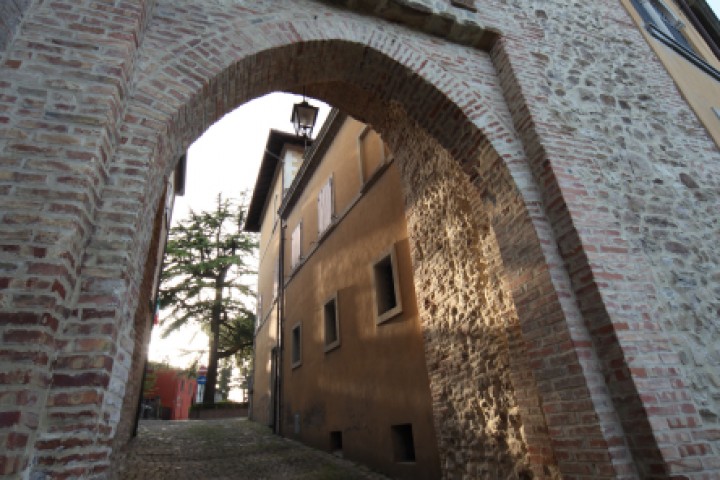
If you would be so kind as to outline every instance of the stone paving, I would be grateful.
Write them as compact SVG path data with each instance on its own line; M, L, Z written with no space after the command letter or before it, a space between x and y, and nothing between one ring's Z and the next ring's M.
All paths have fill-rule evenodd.
M114 475L115 480L171 480L232 479L264 480L283 479L324 480L389 480L385 476L372 472L368 468L272 434L267 428L244 419L177 421L141 421L138 436L130 443L125 460Z

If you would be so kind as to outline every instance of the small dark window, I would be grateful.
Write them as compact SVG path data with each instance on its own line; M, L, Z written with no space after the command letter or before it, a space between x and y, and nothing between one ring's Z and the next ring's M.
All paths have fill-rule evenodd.
M394 458L394 462L415 462L415 453L412 429L412 424L402 424L400 425L393 425L391 428Z
M337 347L340 343L339 326L339 322L337 304L337 297L333 297L324 304L323 311L324 335L325 351L328 351Z
M293 327L291 335L291 351L292 367L295 368L301 364L301 326L302 325L298 324Z
M376 311L377 323L381 323L400 313L402 309L401 301L399 293L399 287L397 270L394 249L379 260L373 266L373 278L375 293Z
M667 33L670 33L673 39L689 50L693 50L687 39L681 30L683 26L682 22L676 18L672 12L661 2L657 0L650 0L649 5L659 16L662 22L662 25L667 29Z
M393 274L393 270L390 256L388 255L377 263L374 267L375 277L376 282L377 302L378 316L397 306L397 301L394 289Z
M342 456L343 445L342 440L342 431L330 431L330 450L334 455Z
M294 416L294 432L296 435L300 434L301 426L301 420L300 413L295 413Z

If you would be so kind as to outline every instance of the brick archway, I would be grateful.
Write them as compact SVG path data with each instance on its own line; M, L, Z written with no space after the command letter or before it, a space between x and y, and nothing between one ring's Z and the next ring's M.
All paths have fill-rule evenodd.
M17 383L31 400L7 418L20 434L7 438L6 470L79 476L105 473L121 419L122 403L133 402L126 387L137 353L133 320L152 236L152 224L163 181L188 145L223 114L253 98L274 90L297 91L301 88L376 126L396 152L405 152L404 173L409 211L418 219L413 232L417 267L422 270L423 199L418 196L435 173L422 165L438 165L471 190L458 202L471 206L466 226L482 228L495 253L488 271L501 280L489 285L507 289L510 321L504 340L528 359L509 358L512 388L524 391L516 400L526 435L523 460L538 477L552 475L542 467L556 464L562 475L612 476L665 473L674 454L662 446L690 443L698 416L673 367L678 362L666 357L668 384L652 391L659 398L676 387L679 396L675 406L688 414L671 436L657 426L678 412L649 409L641 395L650 389L625 355L643 348L665 349L664 337L648 327L649 340L616 336L628 326L610 316L602 298L603 269L595 266L573 222L580 216L572 210L572 188L564 187L548 166L547 143L569 141L550 127L532 123L543 100L523 96L525 77L538 72L538 66L520 67L508 52L519 47L508 19L509 36L502 36L485 50L460 45L404 27L313 2L295 2L279 14L270 1L247 7L241 2L156 2L117 12L109 6L67 2L58 14L50 5L32 4L27 15L36 21L22 27L14 44L38 49L37 57L17 55L2 58L30 92L7 150L15 154L18 187L2 185L0 192L10 196L21 187L29 200L4 217L5 225L35 224L30 234L13 226L17 239L4 250L21 257L23 284L11 300L18 329L3 334L19 346L8 357L14 366L35 363ZM53 13L98 42L82 39L32 47L32 41L52 20ZM28 214L41 200L50 202L41 216ZM441 371L429 341L429 370ZM614 265L624 260L622 244L607 263ZM49 91L44 111L31 99ZM424 306L426 319L433 314L432 301ZM25 137L21 125L40 131ZM525 33L536 34L542 29L531 24ZM442 444L446 457L456 445ZM39 70L48 80L33 77ZM528 62L545 62L540 55Z
M472 177L483 196L495 198L503 209L515 204L513 217L500 215L493 226L514 232L497 236L507 258L518 259L541 272L547 268L540 242L522 198L534 192L516 187L503 159L524 158L517 134L506 126L512 124L490 53L466 47L459 50L398 27L388 33L353 21L352 16L337 24L299 26L282 23L264 31L270 44L259 51L244 37L227 42L227 34L210 35L183 45L165 37L177 23L189 29L200 15L179 11L159 11L150 24L140 51L125 114L118 126L119 144L113 157L108 160L108 183L101 191L95 229L82 270L91 274L82 275L79 308L81 318L87 312L103 312L91 321L102 324L112 320L117 341L113 347L109 383L118 389L106 391L97 417L104 419L110 436L129 419L116 417L119 404L135 405L132 394L121 387L134 370L130 362L139 339L132 321L151 235L149 218L154 218L164 179L189 143L224 114L248 100L275 90L298 90L305 85L309 94L319 97L377 126L395 152L417 151L417 143L427 143L425 158L429 162L444 152L465 171L468 189ZM524 464L538 476L552 472L556 453L548 446L547 423L539 411L561 401L548 381L541 395L534 381L534 373L528 364L534 360L532 351L527 363L510 374L525 396L517 417L525 416L527 444L519 448L527 458L534 451L537 456L518 461L520 473ZM458 449L473 459L472 436L440 446L446 456ZM597 419L587 426L586 436L605 442L602 423L619 426L614 418ZM440 416L435 420L442 437L463 437L458 426L448 427ZM405 174L410 205L421 180L409 172ZM580 378L593 372L579 362L577 354L567 353L566 363L576 366ZM549 276L539 276L536 290L547 292L555 288ZM488 90L468 92L467 84L473 79L482 78ZM514 331L517 355L528 354L519 329ZM523 276L521 272L504 272L500 258L495 275ZM568 316L558 301L552 310L561 318ZM64 394L73 386L61 381L55 385ZM581 387L589 405L591 396L583 379ZM606 471L613 470L613 459L606 453ZM466 201L479 205L482 200L478 193ZM442 50L443 66L436 60L438 47ZM524 301L531 305L540 299L532 295ZM493 184L477 179L493 175ZM531 324L534 313L519 321ZM103 272L102 265L113 265L111 272ZM511 361L508 354L501 354L502 363ZM460 56L474 66L464 68ZM288 39L286 29L293 30L295 38ZM430 373L440 379L443 369ZM124 252L123 261L118 263L118 252ZM99 354L109 345L98 344ZM591 407L586 415L598 416ZM462 416L462 405L453 407ZM602 463L603 459L595 457L592 463ZM121 437L113 445L122 445Z

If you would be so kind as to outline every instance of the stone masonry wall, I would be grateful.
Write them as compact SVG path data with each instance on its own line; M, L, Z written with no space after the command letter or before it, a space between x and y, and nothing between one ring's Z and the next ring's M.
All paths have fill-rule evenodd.
M439 328L428 331L428 365L447 366L464 385L446 389L437 383L436 420L450 418L445 446L457 441L463 452L443 451L448 479L486 470L552 476L555 468L565 478L625 478L710 477L720 472L720 382L717 378L720 283L717 252L720 168L719 153L618 0L476 1L475 13L439 0L349 1L271 0L57 0L19 3L0 55L0 378L0 475L25 478L102 478L107 474L124 403L138 341L134 320L152 235L152 223L165 179L189 144L223 114L251 99L274 90L302 91L301 87L377 127L396 153L406 147L429 165L407 173L406 195L427 192L427 199L407 203L415 219L423 216L411 207L440 200L459 209L444 218L449 258L465 259L469 250L477 267L427 272L417 263L421 277L487 279L474 294L469 284L453 283L453 295L466 295L470 317L439 317L425 317ZM485 354L500 360L485 378L453 356L433 364L449 346L482 364ZM476 188L465 194L412 182L430 178L430 165L448 173L437 177ZM497 420L504 434L489 443L490 457L470 466L464 460L482 457L484 427ZM495 334L496 342L466 342L475 330L452 332L453 321ZM451 242L453 228L478 231L473 248ZM506 321L505 332L488 328L491 318ZM455 161L466 177L458 176L442 162ZM475 391L478 397L464 411L458 406ZM436 228L416 223L415 232L436 232ZM503 388L490 394L483 377ZM433 244L418 233L414 245ZM473 424L476 437L457 428Z
M443 457L443 471L446 478L560 478L551 449L547 448L549 438L524 342L517 340L519 326L511 295L504 281L502 261L487 211L477 191L449 154L406 118L396 114L394 121L403 125L404 148L395 155L404 177L404 185L412 186L406 196L416 287L426 343L426 352L434 404L436 428Z
M686 474L715 468L710 441L717 441L716 400L710 400L713 382L707 380L717 357L717 321L717 295L701 293L704 287L693 289L693 300L688 302L686 280L691 284L710 285L717 258L710 237L717 237L717 223L706 214L706 202L718 193L717 184L709 177L695 201L691 178L698 172L717 169L717 147L713 145L657 60L648 51L638 30L629 28L608 31L607 24L628 25L622 10L590 12L595 20L581 30L544 20L542 38L557 32L573 32L563 40L560 55L532 52L548 80L533 94L525 91L527 105L537 128L522 132L532 170L543 190L544 201L583 316L591 334L606 379L635 455L649 458L642 476L659 475L666 461L671 472ZM658 453L647 453L646 441L651 431L659 443ZM517 103L509 102L516 117L527 115ZM698 256L685 254L679 245L693 245L687 250L702 251ZM627 396L631 388L642 392L642 400ZM512 62L507 54L499 54L496 63ZM701 331L706 341L700 342L691 330ZM626 51L627 45L635 43L646 47ZM698 354L699 361L689 360L690 350ZM561 123L567 125L562 133L552 126ZM693 328L687 328L687 318L693 318ZM644 73L631 67L643 64ZM518 94L520 89L509 86L509 91ZM512 67L517 73L520 69L516 61ZM601 42L605 48L592 48ZM553 138L545 135L555 129Z

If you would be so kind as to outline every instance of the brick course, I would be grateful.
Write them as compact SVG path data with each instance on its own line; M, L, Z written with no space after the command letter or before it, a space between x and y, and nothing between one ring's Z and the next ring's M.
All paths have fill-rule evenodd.
M576 478L702 478L720 475L720 390L717 316L720 310L718 255L719 153L618 1L476 2L476 13L441 1L169 1L56 0L52 2L20 2L0 27L0 252L0 383L16 402L0 400L0 472L10 477L104 477L128 430L146 335L140 328L142 286L164 179L190 143L223 114L251 99L274 90L307 91L374 125L401 158L421 308L426 328L426 352L436 410L435 418L447 478L505 474Z

